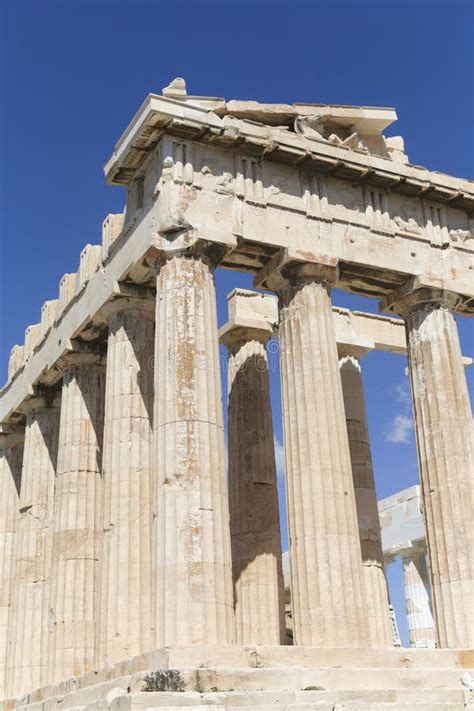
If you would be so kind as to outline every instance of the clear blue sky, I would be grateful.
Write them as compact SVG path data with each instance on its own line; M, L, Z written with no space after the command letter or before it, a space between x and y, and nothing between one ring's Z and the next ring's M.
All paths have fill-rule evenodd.
M473 3L468 0L400 0L309 2L274 0L195 2L92 0L36 1L0 0L1 55L0 282L0 380L5 380L8 355L13 343L23 343L25 326L39 321L42 302L57 296L57 286L63 273L77 270L80 251L87 242L100 243L103 216L123 209L123 189L104 185L102 167L115 142L148 92L159 93L175 76L185 76L189 93L274 102L318 102L394 106L400 119L387 133L403 135L411 162L462 177L473 178ZM363 361L377 487L380 498L417 482L417 466L406 391L405 358L375 352ZM225 320L225 293L234 286L251 286L251 278L237 273L217 273L219 320ZM278 362L273 358L272 388L277 446L280 460L282 438L279 401ZM390 572L391 589L401 628L405 627L399 568ZM375 301L334 293L335 304L378 312ZM458 319L464 354L474 355L472 320Z

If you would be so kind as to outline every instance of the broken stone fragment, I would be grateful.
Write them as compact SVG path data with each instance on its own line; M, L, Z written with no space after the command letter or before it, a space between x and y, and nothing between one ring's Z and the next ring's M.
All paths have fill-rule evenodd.
M246 101L232 100L226 103L227 113L239 119L250 120L269 125L278 126L291 123L297 116L297 112L291 105L285 104L264 104L254 101Z
M162 95L166 97L172 98L176 98L181 99L187 97L186 85L185 81L182 77L177 77L166 87L162 88Z

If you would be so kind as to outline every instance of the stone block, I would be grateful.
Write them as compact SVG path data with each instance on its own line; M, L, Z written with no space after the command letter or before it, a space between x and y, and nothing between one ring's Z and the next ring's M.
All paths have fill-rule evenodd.
M299 114L293 106L286 104L265 104L254 101L247 101L231 100L226 103L227 113L239 119L255 121L263 124L276 126L291 123Z
M41 333L41 324L35 324L27 327L25 334L25 352L24 350L25 363L32 355L34 350L40 339Z
M108 214L104 220L102 226L102 260L105 260L108 255L111 246L117 238L123 229L125 214L123 213L116 214Z
M229 312L229 318L236 321L249 319L254 320L261 320L273 327L278 321L278 302L275 296L244 289L236 288L227 296Z
M76 292L76 288L78 277L77 273L68 273L63 275L59 287L59 313L63 312L74 297Z
M8 377L10 381L22 366L24 362L25 353L24 352L24 345L15 345L12 349L10 355L8 367Z
M78 285L78 290L81 290L84 285L90 280L93 275L99 268L101 262L102 248L100 245L93 245L87 244L81 253L80 258Z
M54 322L58 315L59 309L59 299L55 299L53 300L49 300L44 303L42 307L41 318L41 338L43 338L52 326Z
M426 533L421 510L421 491L419 485L415 485L379 501L378 505L381 528L383 552L386 557L398 555L404 550L411 550L415 544L425 544Z

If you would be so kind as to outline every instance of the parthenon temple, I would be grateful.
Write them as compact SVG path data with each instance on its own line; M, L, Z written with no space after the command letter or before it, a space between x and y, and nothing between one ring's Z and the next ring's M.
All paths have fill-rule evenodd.
M77 272L63 275L57 298L42 305L40 321L26 329L24 342L11 350L8 379L0 394L0 695L5 711L176 709L216 710L427 711L474 708L474 428L456 316L474 315L474 183L410 164L402 138L382 135L397 117L394 109L314 104L273 104L188 95L184 80L177 78L158 95L148 95L118 141L104 168L107 183L127 188L126 210L104 218L101 244L84 246ZM402 499L393 497L377 504L364 393L364 355L376 349L407 355L421 484ZM292 624L285 617L285 595L268 358L269 339L278 339L284 442ZM403 554L410 648L395 647L384 564ZM228 322L217 328L215 268L254 273L254 290L238 287L228 294ZM379 300L380 315L338 308L330 301L333 288ZM220 369L227 372L227 425L225 429Z

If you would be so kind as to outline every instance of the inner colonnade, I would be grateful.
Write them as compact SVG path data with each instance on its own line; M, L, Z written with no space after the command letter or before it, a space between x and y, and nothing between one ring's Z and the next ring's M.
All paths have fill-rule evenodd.
M279 337L294 646L348 649L392 647L392 633L360 361L374 347L408 354L437 642L441 648L472 648L472 417L455 319L456 312L470 313L472 283L464 273L470 231L462 226L473 187L460 180L454 195L432 174L431 198L444 206L416 231L407 218L405 230L395 218L397 189L420 203L417 169L386 155L374 159L378 116L350 107L350 123L328 113L339 139L315 138L302 110L227 111L206 97L187 97L180 83L161 97L149 97L118 144L105 170L109 182L128 185L126 214L105 219L102 246L84 249L77 275L64 275L58 300L44 304L41 324L27 328L25 345L12 350L9 378L1 396L1 566L0 695L12 698L156 649L240 645L283 645L286 640L279 515L266 343L273 334ZM229 320L218 332L214 272L217 266L255 271L256 292L237 289L229 295ZM331 291L334 286L380 298L382 309L403 319L348 312L331 306ZM228 473L227 477L220 377L219 340L228 348ZM363 196L375 184L369 206L349 220L332 180ZM295 158L299 144L309 165L311 149L332 166L331 171L306 173ZM367 134L367 151L341 144L356 121ZM289 113L300 127L296 134L279 127ZM404 255L407 249L420 254L415 269ZM296 196L291 171L297 174L302 193Z

